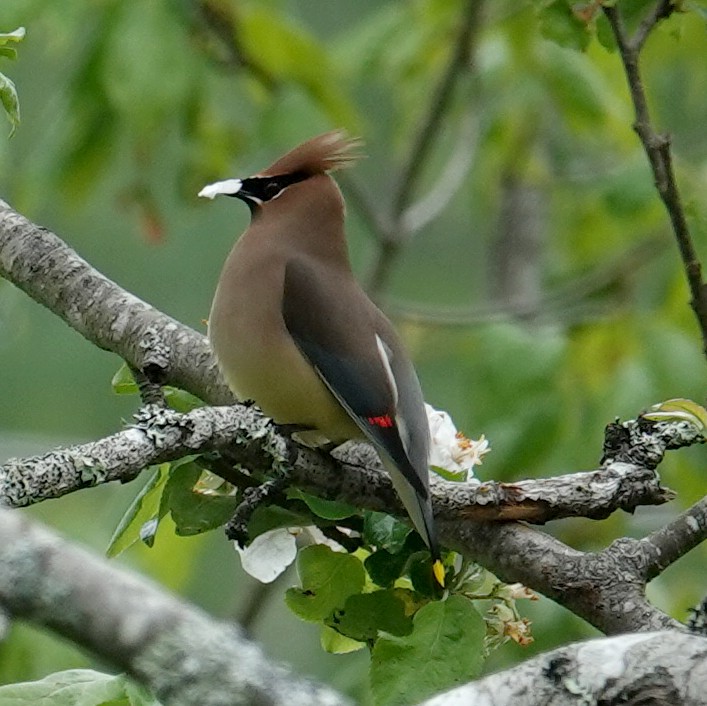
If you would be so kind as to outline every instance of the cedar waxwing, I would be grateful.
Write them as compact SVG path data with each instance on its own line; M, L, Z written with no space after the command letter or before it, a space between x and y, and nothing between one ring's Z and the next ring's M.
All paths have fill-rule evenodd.
M242 199L252 212L250 225L234 246L223 267L209 316L208 335L223 375L240 399L253 399L276 423L311 430L297 434L306 443L329 441L335 443L364 438L374 445L415 527L431 550L436 580L443 586L444 572L439 556L429 491L429 427L420 386L414 369L390 322L372 302L352 276L344 230L344 200L329 172L354 162L359 141L348 139L343 131L333 131L303 143L254 176L218 182L204 187L198 195L209 198L222 194Z

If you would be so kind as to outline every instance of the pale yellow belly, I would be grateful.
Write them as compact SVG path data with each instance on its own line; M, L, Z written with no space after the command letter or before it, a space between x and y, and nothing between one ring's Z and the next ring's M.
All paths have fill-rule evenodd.
M209 336L221 370L228 384L241 400L254 400L264 413L280 424L296 424L318 430L327 439L336 443L361 436L361 432L302 355L286 331L274 332L251 327L247 336L244 331L232 327L230 334L220 328L218 322L210 323Z

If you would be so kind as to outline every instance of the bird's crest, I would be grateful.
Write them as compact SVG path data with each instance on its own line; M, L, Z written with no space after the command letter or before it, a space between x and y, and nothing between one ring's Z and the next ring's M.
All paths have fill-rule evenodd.
M320 173L324 173L348 166L363 155L357 150L362 144L361 140L354 138L350 138L344 130L335 130L315 137L301 144L293 149L256 176L274 176L286 174L302 173L312 176Z

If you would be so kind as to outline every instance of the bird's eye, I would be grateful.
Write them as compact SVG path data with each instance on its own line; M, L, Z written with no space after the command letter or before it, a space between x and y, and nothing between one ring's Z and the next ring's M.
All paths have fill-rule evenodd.
M276 181L269 181L265 186L265 196L266 200L270 200L279 194L282 190L282 186Z

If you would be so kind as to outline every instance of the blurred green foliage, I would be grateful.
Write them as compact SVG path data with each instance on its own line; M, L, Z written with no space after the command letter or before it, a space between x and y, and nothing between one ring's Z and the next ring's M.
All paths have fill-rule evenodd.
M487 435L493 447L478 475L503 480L592 468L600 458L603 426L617 417L629 417L663 398L686 397L704 403L704 359L676 249L645 158L631 127L633 117L623 75L604 21L587 29L567 2L486 2L471 65L462 68L434 145L423 166L413 200L425 195L449 162L469 120L474 127L473 158L450 203L402 249L385 292L415 359L429 403L449 411L468 436ZM462 0L326 1L291 0L6 0L0 8L0 32L27 27L19 61L2 65L19 90L24 121L11 142L0 141L0 195L28 217L54 230L106 275L176 318L201 330L221 263L234 237L247 224L247 211L224 201L203 209L195 194L209 180L253 173L292 145L322 130L342 126L364 137L370 157L349 176L380 216L388 217L396 180L451 52L463 7ZM113 432L135 408L135 397L113 395L109 382L120 361L88 344L10 285L0 282L0 353L4 403L0 409L0 454L21 455ZM323 655L318 630L297 622L283 607L284 588L296 582L290 573L266 593L240 573L232 547L218 533L176 538L166 516L151 550L138 542L120 558L220 616L244 616L259 599L263 605L248 628L270 653L366 701L366 654ZM704 195L707 191L707 139L703 127L707 77L705 19L699 12L679 12L658 27L646 43L641 66L657 128L672 133L678 179L699 252L707 251ZM680 493L671 507L643 508L633 517L618 514L600 523L583 520L556 522L547 529L580 550L600 549L619 535L641 536L703 495L704 449L670 455L660 470L664 481ZM498 247L511 184L533 194L539 247L524 269L541 290L522 317L512 317L500 293L492 254ZM127 487L91 490L30 510L70 535L103 550L137 490ZM94 665L85 655L18 625L0 648L0 681L37 679L56 669ZM529 649L511 645L493 654L488 670L595 631L544 599L523 612L533 618L535 642ZM651 598L681 620L703 594L701 546L650 585ZM354 267L365 282L381 253L379 244L349 190L349 238ZM640 13L650 3L619 0L619 7ZM450 311L469 325L448 324Z
M17 127L20 121L20 115L19 102L14 82L2 73L0 73L0 102L11 124L10 137L14 134ZM0 57L15 59L17 58L17 49L12 45L22 41L25 35L25 29L21 27L11 32L0 32Z

